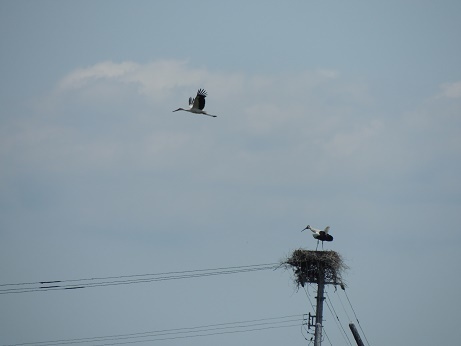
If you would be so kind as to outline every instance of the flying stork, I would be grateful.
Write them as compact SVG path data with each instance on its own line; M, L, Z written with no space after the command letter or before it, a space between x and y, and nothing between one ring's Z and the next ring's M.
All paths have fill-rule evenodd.
M301 232L307 229L311 230L314 233L312 234L315 239L317 239L317 244L316 251L320 240L321 242L322 240L322 250L323 248L323 242L326 241L333 241L333 236L327 233L329 232L330 226L328 226L323 230L324 231L313 228L309 225L307 225Z
M189 109L178 108L172 112L180 111L180 110L189 112L197 114L203 114L212 117L217 117L216 115L212 115L207 113L203 110L205 106L205 98L207 94L206 90L202 89L199 89L195 98L189 97Z

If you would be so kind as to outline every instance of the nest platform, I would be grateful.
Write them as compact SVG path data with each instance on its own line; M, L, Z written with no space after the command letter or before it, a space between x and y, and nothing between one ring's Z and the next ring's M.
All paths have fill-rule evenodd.
M344 285L342 277L343 272L349 268L344 263L339 253L332 251L314 251L302 249L298 249L293 252L291 256L281 263L287 269L292 269L294 274L294 280L297 287L304 286L309 283L318 283L323 272L323 283L325 284Z

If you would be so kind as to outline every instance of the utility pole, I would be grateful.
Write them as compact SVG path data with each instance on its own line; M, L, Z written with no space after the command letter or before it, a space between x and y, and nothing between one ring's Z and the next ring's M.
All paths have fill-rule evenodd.
M315 333L314 346L321 346L322 334L322 328L323 310L324 292L324 288L325 280L323 266L319 262L318 271L318 278L317 287L318 285L317 293L316 302L317 300L316 309L316 318Z
M350 323L349 326L356 342L358 346L364 346L364 345L363 341L362 341L357 329L353 323Z
M348 268L343 262L341 257L337 252L331 251L314 251L302 249L298 249L293 252L291 256L284 262L285 268L292 268L295 276L295 283L300 287L304 287L309 284L317 284L316 308L315 321L313 316L309 311L309 315L307 325L309 331L315 325L314 342L314 346L321 346L323 331L323 306L325 285L331 284L336 285L343 285L341 275L343 270Z

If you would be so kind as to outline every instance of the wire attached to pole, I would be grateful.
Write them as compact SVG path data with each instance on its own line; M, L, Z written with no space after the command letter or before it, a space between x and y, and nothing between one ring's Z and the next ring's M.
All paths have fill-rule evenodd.
M346 297L353 312L360 329L368 345L369 346L370 346L370 344L368 340L364 331L363 330L359 321L356 313L353 307L345 289L346 288L341 287L344 292Z

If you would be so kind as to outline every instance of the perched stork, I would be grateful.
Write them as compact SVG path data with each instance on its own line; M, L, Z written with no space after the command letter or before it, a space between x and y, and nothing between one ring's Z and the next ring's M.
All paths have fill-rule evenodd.
M333 236L327 233L329 232L330 226L328 226L323 230L324 231L313 228L309 225L308 225L301 231L303 231L307 229L311 230L314 233L312 234L315 239L317 239L317 245L316 250L317 250L319 242L320 241L322 241L322 250L323 248L323 242L326 241L333 241Z
M179 108L173 111L173 112L180 111L180 110L189 112L197 114L203 114L212 117L217 117L216 115L212 115L207 113L203 110L205 106L205 97L207 96L207 92L203 89L199 89L195 98L190 97L189 100L189 105L190 109L187 109Z

